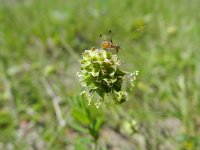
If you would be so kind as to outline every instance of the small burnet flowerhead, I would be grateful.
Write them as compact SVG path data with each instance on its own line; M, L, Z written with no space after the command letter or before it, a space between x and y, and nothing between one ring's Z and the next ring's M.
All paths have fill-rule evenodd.
M115 92L113 96L114 99L117 104L120 103L122 103L126 101L127 96L127 92L123 91L118 91L120 92Z
M90 50L85 50L82 55L83 58L80 63L81 65L80 71L77 74L81 83L83 90L82 94L86 96L88 100L88 104L90 105L93 100L95 100L95 104L98 109L100 105L104 100L104 98L105 94L109 94L113 96L113 98L114 102L118 103L118 104L123 102L126 101L127 94L126 92L122 90L122 85L125 79L125 76L128 75L130 79L128 79L132 82L134 81L138 73L139 72L129 73L121 70L120 67L120 60L117 55L118 54L113 54L110 52L106 50L102 49L97 49L93 48Z

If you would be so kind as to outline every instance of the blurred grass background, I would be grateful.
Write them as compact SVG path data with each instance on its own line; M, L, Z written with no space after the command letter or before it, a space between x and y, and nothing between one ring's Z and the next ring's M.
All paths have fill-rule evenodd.
M91 139L87 130L87 119L84 115L84 109L90 109L92 115L103 118L104 122L100 132L99 141L99 149L111 149L116 150L120 149L155 150L196 150L200 149L200 47L200 17L199 8L200 2L196 0L176 0L172 1L150 0L126 0L122 1L118 0L93 0L47 0L0 0L0 149L17 149L21 150L34 149L91 149ZM97 110L81 104L84 100L80 95L81 88L75 74L79 69L79 62L83 50L99 46L99 34L106 34L111 29L113 33L113 39L124 51L129 71L139 70L140 74L135 88L129 97L129 101L114 109L103 109ZM138 133L132 134L134 129L130 127L131 121L138 121ZM145 28L135 32L140 27ZM124 57L119 54L123 61Z

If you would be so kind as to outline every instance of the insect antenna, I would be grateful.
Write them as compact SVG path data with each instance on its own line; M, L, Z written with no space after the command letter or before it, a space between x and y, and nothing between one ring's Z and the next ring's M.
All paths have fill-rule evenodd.
M109 30L109 34L110 42L113 43L111 34L111 30Z
M100 34L99 36L100 38L101 43L103 41L102 36L102 34Z
M99 35L100 39L99 44L102 44L103 40L103 38L102 34Z

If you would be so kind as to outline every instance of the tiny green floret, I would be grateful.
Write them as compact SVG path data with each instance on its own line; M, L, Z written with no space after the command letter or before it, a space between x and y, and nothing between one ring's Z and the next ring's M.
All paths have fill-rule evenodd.
M120 69L120 60L117 55L103 49L97 49L93 48L90 50L86 50L82 53L83 58L80 63L81 65L80 71L77 74L81 83L83 90L82 94L86 95L88 100L88 102L89 106L94 99L97 109L100 105L102 101L103 103L105 95L111 95L113 98L114 102L119 104L127 100L127 94L126 92L122 90L122 86L125 79L125 75L131 77L129 82L130 82L131 86L133 86L133 79L134 81L136 76L135 74L137 73L129 73Z

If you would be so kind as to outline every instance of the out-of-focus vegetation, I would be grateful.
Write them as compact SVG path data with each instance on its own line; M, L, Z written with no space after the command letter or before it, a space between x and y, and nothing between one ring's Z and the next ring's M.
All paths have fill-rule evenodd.
M86 0L0 0L0 149L17 149L21 150L34 149L92 149L94 139L98 139L98 149L157 150L194 150L200 149L200 43L200 25L199 0L176 0L172 1L150 0L123 0L98 1ZM113 33L113 40L124 50L128 71L140 70L140 74L135 89L130 93L129 100L118 107L114 107L110 109L97 109L92 106L88 107L85 99L80 96L80 85L77 80L76 73L79 69L79 61L82 51L94 47L99 47L99 33L105 34L110 28ZM138 132L133 128L136 120ZM124 60L123 55L119 52L120 58ZM142 30L135 31L143 26Z

